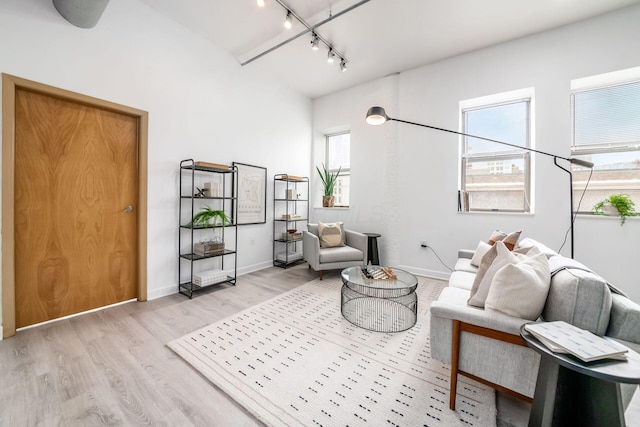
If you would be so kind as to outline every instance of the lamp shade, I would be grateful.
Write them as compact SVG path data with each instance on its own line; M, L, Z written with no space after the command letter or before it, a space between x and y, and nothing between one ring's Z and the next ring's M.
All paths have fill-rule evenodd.
M370 108L367 112L366 118L366 122L371 125L381 125L385 123L389 119L383 107L375 106Z

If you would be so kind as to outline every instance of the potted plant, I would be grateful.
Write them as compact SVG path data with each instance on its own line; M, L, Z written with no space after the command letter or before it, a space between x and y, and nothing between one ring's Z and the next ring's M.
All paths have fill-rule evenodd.
M316 169L318 173L323 184L323 199L322 203L323 207L334 207L334 189L335 183L339 174L341 170L341 166L336 173L330 173L323 163L321 169L316 165Z
M627 217L639 215L635 210L635 204L627 194L613 194L596 204L593 208L595 214L600 215L619 215L621 219L621 227L625 222Z
M226 225L230 225L233 223L223 210L215 210L208 206L206 206L199 211L187 225L191 227L201 227L205 228L212 227L212 228L219 227L223 229ZM215 235L215 229L214 232L214 237L208 241L195 245L194 252L201 255L207 255L220 252L224 250L224 242L220 237Z

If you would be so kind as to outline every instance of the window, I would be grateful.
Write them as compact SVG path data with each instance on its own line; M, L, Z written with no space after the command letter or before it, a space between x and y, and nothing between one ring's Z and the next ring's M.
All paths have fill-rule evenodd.
M573 126L572 157L583 159L594 163L594 171L572 164L574 205L580 213L592 213L593 206L610 195L621 193L629 195L638 207L640 204L640 71L634 81L617 84L602 85L585 89L575 89L579 85L572 81L571 108ZM577 207L584 192L582 203ZM588 181L587 192L583 191Z
M461 208L468 211L531 212L530 184L531 157L529 151L470 137L463 137L461 151ZM505 100L499 102L487 103L492 98L485 98L485 104L480 103L484 99L461 102L462 132L525 147L531 147L530 127L530 98ZM476 104L471 107L464 107L469 104ZM519 91L512 94L522 95Z
M349 206L350 186L350 133L345 133L326 135L326 164L328 171L334 173L340 171L334 189L334 206L341 206L345 207Z

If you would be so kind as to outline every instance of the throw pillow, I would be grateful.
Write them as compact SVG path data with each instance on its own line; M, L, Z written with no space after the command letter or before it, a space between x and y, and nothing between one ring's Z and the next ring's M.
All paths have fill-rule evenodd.
M494 231L491 235L487 241L488 244L492 246L498 241L502 241L507 235L507 234L499 230L494 230Z
M485 242L481 241L480 241L478 245L470 262L473 265L477 267L481 264L481 261L484 256L492 247L492 246Z
M491 250L487 252L483 258L471 290L468 304L474 306L483 308L494 276L496 272L506 265L510 264L514 264L518 262L518 258L508 249L502 241L498 241ZM481 270L484 270L481 276Z
M499 230L495 230L492 234L488 240L488 244L493 245L498 241L504 242L506 246L509 250L513 250L517 243L521 234L522 230L515 231L508 234Z
M490 311L498 312L522 319L535 320L539 318L545 305L550 286L550 270L546 255L539 252L535 256L525 257L518 263L505 265L495 274L486 298L485 308Z
M330 223L326 223L318 222L318 235L320 242L320 248L326 248L344 246L345 242L343 226L343 222Z

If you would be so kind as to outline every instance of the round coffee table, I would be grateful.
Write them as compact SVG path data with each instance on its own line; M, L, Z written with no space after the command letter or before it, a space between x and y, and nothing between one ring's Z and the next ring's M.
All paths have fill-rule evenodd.
M417 297L415 292L418 284L417 277L405 271L393 268L396 279L374 280L366 278L363 273L361 267L350 267L342 271L341 275L343 283L341 294L341 310L343 317L353 324L368 330L380 332L398 332L406 330L414 326L417 319ZM368 266L369 271L380 269L380 266Z

